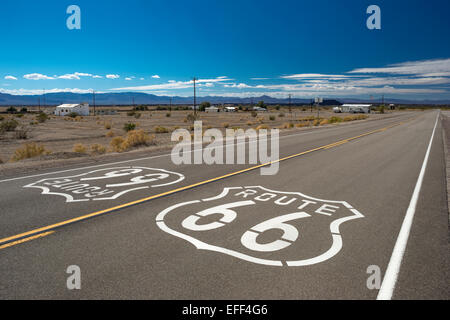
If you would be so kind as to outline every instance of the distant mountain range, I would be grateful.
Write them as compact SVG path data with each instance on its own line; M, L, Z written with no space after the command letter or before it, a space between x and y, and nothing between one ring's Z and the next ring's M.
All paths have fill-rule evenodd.
M5 106L13 105L17 106L26 105L38 105L39 101L41 105L57 105L65 103L77 103L86 102L93 104L93 94L82 94L66 92L60 93L51 93L45 94L45 100L43 95L13 95L0 93L0 105ZM99 93L95 95L96 105L119 105L144 104L152 105L161 104L170 104L170 96L158 96L151 94L131 92L122 92L120 93ZM207 101L213 104L231 103L236 104L243 104L256 103L260 101L270 104L285 104L289 103L289 99L280 99L264 95L262 96L250 97L246 98L232 97L215 96L197 97L197 103ZM394 99L386 98L384 103L405 104L433 104L437 105L450 104L450 100L412 100ZM351 98L343 98L338 100L324 100L324 105L338 105L344 103L380 103L381 101L368 100ZM184 97L174 96L172 99L172 104L176 104L193 105L193 97ZM312 99L299 99L295 98L290 101L294 104L310 104Z

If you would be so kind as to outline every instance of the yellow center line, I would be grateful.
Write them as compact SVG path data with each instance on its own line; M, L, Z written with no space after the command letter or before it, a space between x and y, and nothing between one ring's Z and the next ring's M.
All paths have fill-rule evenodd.
M16 241L10 242L1 246L0 245L0 250L9 247L26 242L37 239L37 238L41 238L51 234L55 232L53 231L48 231L50 232L40 233L38 234L33 236L21 239Z
M403 121L383 128L372 131L350 138L342 140L326 145L288 156L269 162L213 178L189 185L151 196L126 203L110 208L98 211L71 219L63 221L43 227L35 229L22 233L11 236L6 238L0 239L0 250L23 242L33 240L49 234L48 231L56 229L67 225L85 220L135 205L183 191L188 190L203 185L247 172L255 170L262 167L270 165L274 163L280 162L317 151L326 149L369 135L386 130L404 123ZM26 239L25 237L32 235L37 235ZM6 243L6 245L1 245Z

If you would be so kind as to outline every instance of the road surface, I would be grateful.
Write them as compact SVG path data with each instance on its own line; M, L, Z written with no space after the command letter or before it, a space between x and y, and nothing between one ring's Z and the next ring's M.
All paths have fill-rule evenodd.
M80 166L0 178L0 299L373 299L386 297L394 299L449 299L450 260L447 201L442 130L437 111L398 114L381 120L361 122L288 134L280 138L280 166L278 174L265 177L255 165L175 165L168 154L86 167ZM67 290L67 268L74 265L81 269L81 290ZM384 280L382 290L370 286Z

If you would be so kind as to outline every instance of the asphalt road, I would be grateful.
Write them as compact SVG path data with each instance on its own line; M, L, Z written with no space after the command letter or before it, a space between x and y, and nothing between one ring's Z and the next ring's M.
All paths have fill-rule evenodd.
M376 283L369 270L380 270L380 282L385 278L382 290L391 289L393 299L449 299L450 260L447 201L442 130L437 111L400 114L386 119L292 133L281 137L279 171L275 176L264 176L252 165L174 165L169 155L150 156L145 159L133 159L92 167L80 166L0 179L0 299L337 299L376 299L380 290L368 288L367 282ZM73 264L81 269L81 290L67 290L67 270ZM403 220L412 213L413 220L409 229Z

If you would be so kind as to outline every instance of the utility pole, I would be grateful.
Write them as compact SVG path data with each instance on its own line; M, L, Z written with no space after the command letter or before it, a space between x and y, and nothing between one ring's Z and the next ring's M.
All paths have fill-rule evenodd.
M196 99L196 82L198 79L194 77L193 79L194 89L194 114L196 118L197 115Z
M171 113L172 109L172 97L170 97L170 103L169 110Z
M94 117L96 114L96 107L95 94L95 90L93 90L93 101L94 113Z
M291 94L289 94L289 110L291 117L291 121L292 119L292 115L291 100Z
M40 113L41 110L40 97L38 97L38 112Z
M45 94L45 89L43 89L43 103L44 109L46 105Z

